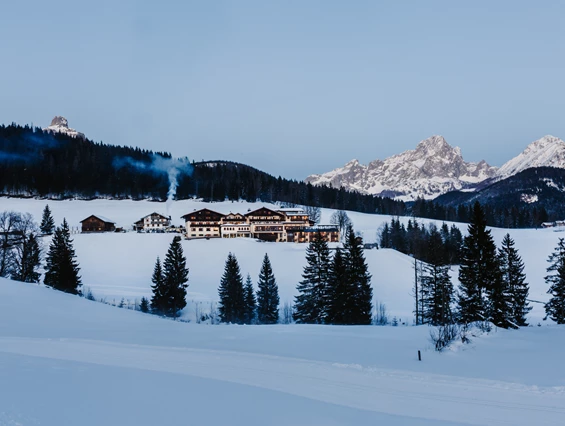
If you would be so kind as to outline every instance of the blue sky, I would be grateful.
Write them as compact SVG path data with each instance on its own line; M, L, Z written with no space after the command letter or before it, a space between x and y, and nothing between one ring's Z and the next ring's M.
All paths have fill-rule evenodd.
M465 159L499 165L518 154L530 142L549 133L565 139L565 2L559 1L330 1L190 1L176 2L108 1L84 2L51 0L4 2L0 16L1 63L0 68L0 121L47 126L54 115L64 115L72 126L95 141L167 151L196 160L228 159L249 164L273 174L298 179L335 168L355 157L364 163L414 148L420 140L441 133L451 145L460 146Z

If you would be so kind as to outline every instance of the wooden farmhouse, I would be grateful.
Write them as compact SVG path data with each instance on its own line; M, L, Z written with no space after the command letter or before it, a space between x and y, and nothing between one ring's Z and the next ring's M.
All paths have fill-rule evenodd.
M95 232L114 232L116 229L114 222L102 216L96 215L91 215L85 219L80 222L82 227L82 233Z
M309 242L318 231L328 242L339 242L339 231L337 227L330 225L315 226L306 213L301 209L288 209L274 210L263 207L245 214L235 213L223 214L207 209L203 209L181 216L185 221L186 234L188 239L205 238L253 238L265 241L282 242Z
M171 223L171 218L155 212L145 216L139 220L134 224L134 231L157 232L163 232L170 227Z

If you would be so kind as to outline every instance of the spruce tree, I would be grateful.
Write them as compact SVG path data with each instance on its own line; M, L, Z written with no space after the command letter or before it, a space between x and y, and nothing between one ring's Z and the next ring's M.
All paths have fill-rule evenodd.
M328 302L326 310L326 324L347 324L347 320L351 317L352 313L346 310L354 305L354 298L356 291L348 277L345 261L341 248L337 248L332 260L330 267L328 286Z
M453 298L453 287L449 273L449 266L436 264L424 264L423 268L424 272L421 281L423 300L422 299L423 310L422 314L424 323L428 323L434 325L445 325L451 323L452 319L451 303Z
M344 243L344 262L346 267L347 279L347 284L353 292L352 297L348 299L345 308L347 315L345 319L345 324L366 325L371 324L372 318L372 289L370 284L371 276L368 271L368 267L364 257L362 239L354 234L353 225L349 224Z
M302 281L297 285L297 289L300 294L295 297L295 305L294 320L298 323L306 323L319 324L324 323L327 313L329 276L331 261L328 243L323 237L320 232L316 232L313 238L309 244L306 251L306 260L307 264L304 268L302 276Z
M186 305L186 299L188 276L189 271L186 265L186 259L184 255L181 243L181 237L175 236L172 241L165 257L163 264L163 272L164 284L167 296L167 301L164 313L162 314L173 317L177 317L179 313Z
M224 273L222 277L218 291L220 300L219 305L219 313L221 322L230 323L236 323L240 324L244 322L246 318L247 310L246 301L242 278L239 265L235 255L229 253L225 264Z
M43 235L49 235L53 234L55 227L55 225L53 217L48 205L46 205L44 209L41 223L40 228L41 231Z
M459 321L465 324L477 321L490 320L490 311L486 295L497 287L500 279L500 272L495 244L490 231L486 229L486 219L480 204L476 202L473 207L471 222L468 228L468 234L464 239L461 254L461 265L459 271L460 288L458 301Z
M59 290L74 294L81 294L80 288L82 284L78 273L80 269L76 260L76 256L70 236L70 231L65 218L61 227L57 227L56 229L46 257L46 270L44 280L45 284Z
M146 313L150 312L149 311L149 301L147 298L143 297L142 298L140 304L140 311Z
M244 324L253 324L255 320L256 305L256 301L252 280L250 275L248 273L244 287L245 314L244 319Z
M524 268L524 264L515 247L514 240L507 233L502 242L501 248L499 250L499 259L501 270L501 276L508 293L510 306L508 318L509 325L512 327L527 326L526 316L531 309L527 301L529 291L529 287L525 280Z
M21 246L18 250L17 258L15 264L15 268L12 275L12 279L25 282L34 283L39 282L40 274L37 270L40 265L40 248L36 237L32 232L28 236L24 236Z
M551 284L548 293L552 295L550 299L545 305L546 315L558 324L565 324L565 238L559 238L559 241L553 253L549 256L548 261L550 265L547 269L548 274L545 278L546 283Z
M279 314L278 306L280 301L279 299L278 288L268 255L265 254L258 280L257 303L257 318L259 323L264 324L274 324L278 322Z
M163 274L162 265L159 257L157 257L153 273L151 280L153 284L151 285L152 290L151 307L152 312L158 314L162 314L167 311L168 295L167 290L164 284L164 278Z

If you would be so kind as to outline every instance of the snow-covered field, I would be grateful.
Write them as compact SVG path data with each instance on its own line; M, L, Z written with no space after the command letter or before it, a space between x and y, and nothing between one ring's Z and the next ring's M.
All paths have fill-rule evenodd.
M536 303L529 322L543 324L514 331L496 330L487 336L475 336L469 345L456 345L442 355L433 351L428 327L357 327L293 325L259 326L210 325L178 322L86 300L37 285L0 279L0 426L31 425L185 425L190 424L301 425L562 425L565 417L565 369L560 367L565 346L565 327L542 322L543 306ZM73 235L84 284L98 297L134 299L150 295L150 278L156 256L164 255L173 235L127 233ZM264 252L269 253L278 280L282 301L291 301L304 264L305 244L261 243L249 239L182 241L190 269L189 306L184 317L193 318L195 306L215 300L227 252L236 253L244 274L249 272L256 281ZM392 250L366 250L366 256L373 278L375 300L386 304L390 315L412 323L412 259ZM154 210L166 212L164 203L100 200L49 202L57 224L66 217L72 227L79 227L79 221L94 213L109 217L125 227ZM547 230L511 230L526 264L532 299L546 301L545 260L562 234ZM181 215L204 206L223 212L246 211L262 204L225 202L206 205L197 201L174 202L170 213L179 225ZM377 229L391 217L350 212L350 217L367 241L374 241ZM32 213L38 221L46 201L1 198L0 209ZM494 228L493 233L498 243L507 231ZM322 221L327 223L332 212L324 209ZM422 351L422 362L417 361L417 350Z
M427 327L356 327L287 325L269 326L212 326L176 322L129 310L120 309L39 286L0 279L0 425L190 425L194 424L265 425L513 425L562 425L565 417L565 369L560 368L565 339L565 328L558 326L535 327L514 331L501 331L474 339L470 345L439 354L430 349ZM422 350L423 360L417 361L417 350Z
M256 282L264 254L269 254L278 283L282 303L293 300L305 261L305 244L259 242L250 239L184 240L183 245L189 268L188 306L182 316L193 320L196 308L207 313L211 302L217 300L217 290L227 256L230 251L237 256L243 275L249 273ZM141 234L129 233L77 234L73 236L84 285L92 290L95 297L118 303L122 297L133 302L151 294L150 281L156 256L164 256L173 236L169 234ZM73 201L51 201L31 199L0 198L0 211L11 210L30 213L39 221L45 204L49 204L57 224L66 218L71 227L79 228L81 220L92 214L99 214L114 220L118 225L130 230L134 221L154 211L170 214L175 224L182 224L181 216L194 210L206 207L223 213L248 211L269 204L240 202L205 203L195 200L175 201L167 213L165 204L147 201L113 200ZM411 258L392 250L366 250L365 255L372 275L375 303L384 303L391 318L395 316L405 322L411 323L413 306L412 290L414 275ZM493 235L498 245L506 232L510 232L524 260L530 287L530 299L542 302L548 300L547 287L543 279L546 274L547 258L557 243L559 237L565 237L565 233L549 229L527 230L510 230L493 228ZM392 217L348 212L356 230L362 233L366 242L375 242L378 228ZM540 324L545 314L541 303L533 303L529 323ZM322 223L329 223L332 210L322 209ZM465 235L467 225L457 224ZM453 276L456 283L457 270L453 270ZM400 218L406 223L409 218Z

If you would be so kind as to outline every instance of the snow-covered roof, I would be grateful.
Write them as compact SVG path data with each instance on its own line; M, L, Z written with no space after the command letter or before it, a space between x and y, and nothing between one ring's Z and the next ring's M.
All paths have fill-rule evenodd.
M86 218L81 221L81 223L85 221L86 220L91 217L95 217L103 221L103 222L115 224L116 222L103 216L95 214L93 214Z
M142 220L148 217L155 215L157 215L166 219L170 219L170 218L164 215L157 212L153 212L153 213L143 216L140 220Z

